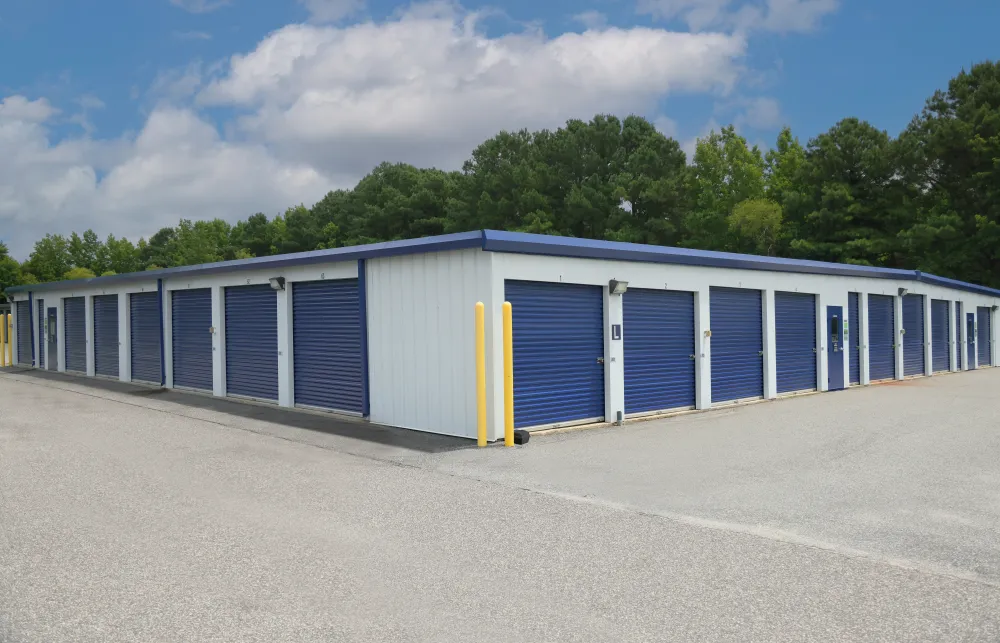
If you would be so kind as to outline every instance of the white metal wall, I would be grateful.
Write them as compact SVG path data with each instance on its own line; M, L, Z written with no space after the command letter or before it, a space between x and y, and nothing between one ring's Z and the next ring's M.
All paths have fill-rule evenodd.
M341 262L237 272L203 276L171 277L164 279L163 323L164 359L167 388L173 388L172 335L172 319L171 292L177 290L208 288L212 291L213 396L226 396L225 288L231 286L268 284L271 277L285 277L285 290L277 292L279 406L293 407L294 394L293 390L294 376L292 341L292 287L293 282L357 278L358 274L358 262L354 260Z
M367 261L368 344L371 420L378 423L437 433L474 438L476 433L475 353L474 348L474 308L477 301L489 302L491 253L471 249L464 250L376 259ZM487 344L495 339L488 322Z
M606 417L611 419L624 412L624 367L621 342L612 342L609 335L611 323L622 323L622 297L608 294L607 285L610 279L629 281L629 287L689 291L695 294L696 341L699 347L696 363L696 408L711 407L711 341L707 334L710 329L710 287L751 288L762 291L764 334L764 398L776 398L774 292L781 291L816 294L817 304L818 391L828 390L827 306L841 306L846 319L849 292L859 292L860 328L848 328L847 333L860 333L862 384L868 384L867 294L882 294L896 297L897 378L903 379L902 322L900 288L907 288L910 293L924 295L927 309L931 298L962 302L964 312L974 312L977 306L991 306L1000 303L1000 299L909 280L831 276L603 260L497 253L493 260L491 311L487 313L497 335L501 328L499 310L503 300L503 283L507 279L560 282L605 286L605 363ZM494 428L502 426L502 356L499 340L493 347L491 398L501 401L489 417ZM925 355L926 375L932 374L930 315L925 309ZM843 362L846 384L849 377L848 350L839 355ZM964 345L959 337L951 348L964 355ZM993 323L993 353L997 351L997 328ZM845 335L845 345L850 347L849 338Z
M849 292L859 292L859 327L847 331L860 334L862 385L869 382L867 335L867 294L897 295L900 287L925 296L926 308L934 298L961 302L965 314L1000 303L1000 299L913 281L829 276L497 253L472 249L373 259L366 261L369 385L372 422L458 436L475 437L474 306L478 300L486 303L488 412L490 440L503 435L502 340L502 305L506 278L605 286L605 355L606 417L615 418L624 408L624 369L622 344L609 338L610 324L622 323L621 297L608 295L606 285L611 278L629 281L630 287L691 291L695 294L695 327L699 347L696 363L697 407L711 407L711 357L709 289L714 285L762 290L763 294L765 397L775 397L774 328L773 299L775 290L817 294L818 389L827 389L826 305L842 306L846 318ZM213 339L214 395L225 395L224 287L266 283L270 277L285 276L287 289L278 295L279 405L293 405L292 282L358 277L358 261L352 261L194 277L164 278L164 363L167 387L172 386L170 290L207 287L213 289ZM130 380L129 293L156 291L156 280L103 288L82 288L40 292L34 297L57 309L58 352L49 356L64 371L64 297L87 297L88 341L88 372L92 373L92 297L99 294L119 294L120 379ZM953 371L977 367L966 359L966 331L964 323L952 330ZM925 308L926 369L931 373L929 313ZM997 322L993 314L993 363L997 364ZM900 302L897 298L897 344L901 344ZM843 352L845 378L849 377L848 354ZM36 351L43 350L44 338L35 338ZM27 294L17 294L15 301L27 301ZM954 302L948 318L954 327ZM897 364L903 359L901 346L896 353Z

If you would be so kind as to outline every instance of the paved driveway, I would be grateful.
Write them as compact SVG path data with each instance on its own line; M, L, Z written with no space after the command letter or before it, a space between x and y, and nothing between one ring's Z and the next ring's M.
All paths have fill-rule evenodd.
M476 450L461 443L194 397L38 374L0 373L0 641L648 641L652 640L993 641L1000 639L1000 428L997 418L998 369L766 403L669 419L534 439L525 447Z

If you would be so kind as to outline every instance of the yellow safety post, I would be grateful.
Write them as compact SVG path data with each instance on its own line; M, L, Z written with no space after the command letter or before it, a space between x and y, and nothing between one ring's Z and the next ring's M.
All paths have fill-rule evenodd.
M6 334L7 354L7 366L14 366L13 357L13 344L14 340L13 327L13 311L7 314Z
M514 445L514 403L513 380L513 357L512 334L512 307L510 302L503 302L503 311L504 373L504 400L505 446L510 447Z
M13 357L13 344L14 340L13 327L13 311L7 314L7 358L8 366L14 366Z
M484 448L487 444L487 401L486 368L485 335L485 308L483 302L476 302L475 310L476 372L477 409L477 432L478 446Z
M5 313L0 315L0 366L7 367L7 316Z

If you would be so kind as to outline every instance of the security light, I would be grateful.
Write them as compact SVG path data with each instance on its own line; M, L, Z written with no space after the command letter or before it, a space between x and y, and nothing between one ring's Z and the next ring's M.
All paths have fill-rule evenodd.
M612 294L620 295L625 293L627 289L628 285L628 281L620 281L615 279L611 279L609 283L609 292Z
M272 288L276 291L280 291L285 289L285 277L273 277L268 280Z
M908 289L906 288L902 288L902 287L898 289L898 293L900 297L902 297L908 294Z

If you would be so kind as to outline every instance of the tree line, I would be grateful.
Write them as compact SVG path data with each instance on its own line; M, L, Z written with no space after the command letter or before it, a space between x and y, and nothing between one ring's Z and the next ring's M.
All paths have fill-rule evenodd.
M804 145L785 127L771 149L764 151L751 144L730 125L699 139L690 164L678 141L661 134L645 118L599 115L589 122L573 120L557 130L502 132L477 146L460 171L449 172L400 164L382 163L352 189L332 191L311 207L297 205L274 217L259 212L232 225L222 220L179 222L137 242L111 235L102 240L92 230L68 235L50 234L37 241L28 259L19 264L0 243L0 287L312 250L486 228L913 269L1000 288L1000 63L991 60L962 71L932 97L896 138L858 118L845 118Z

